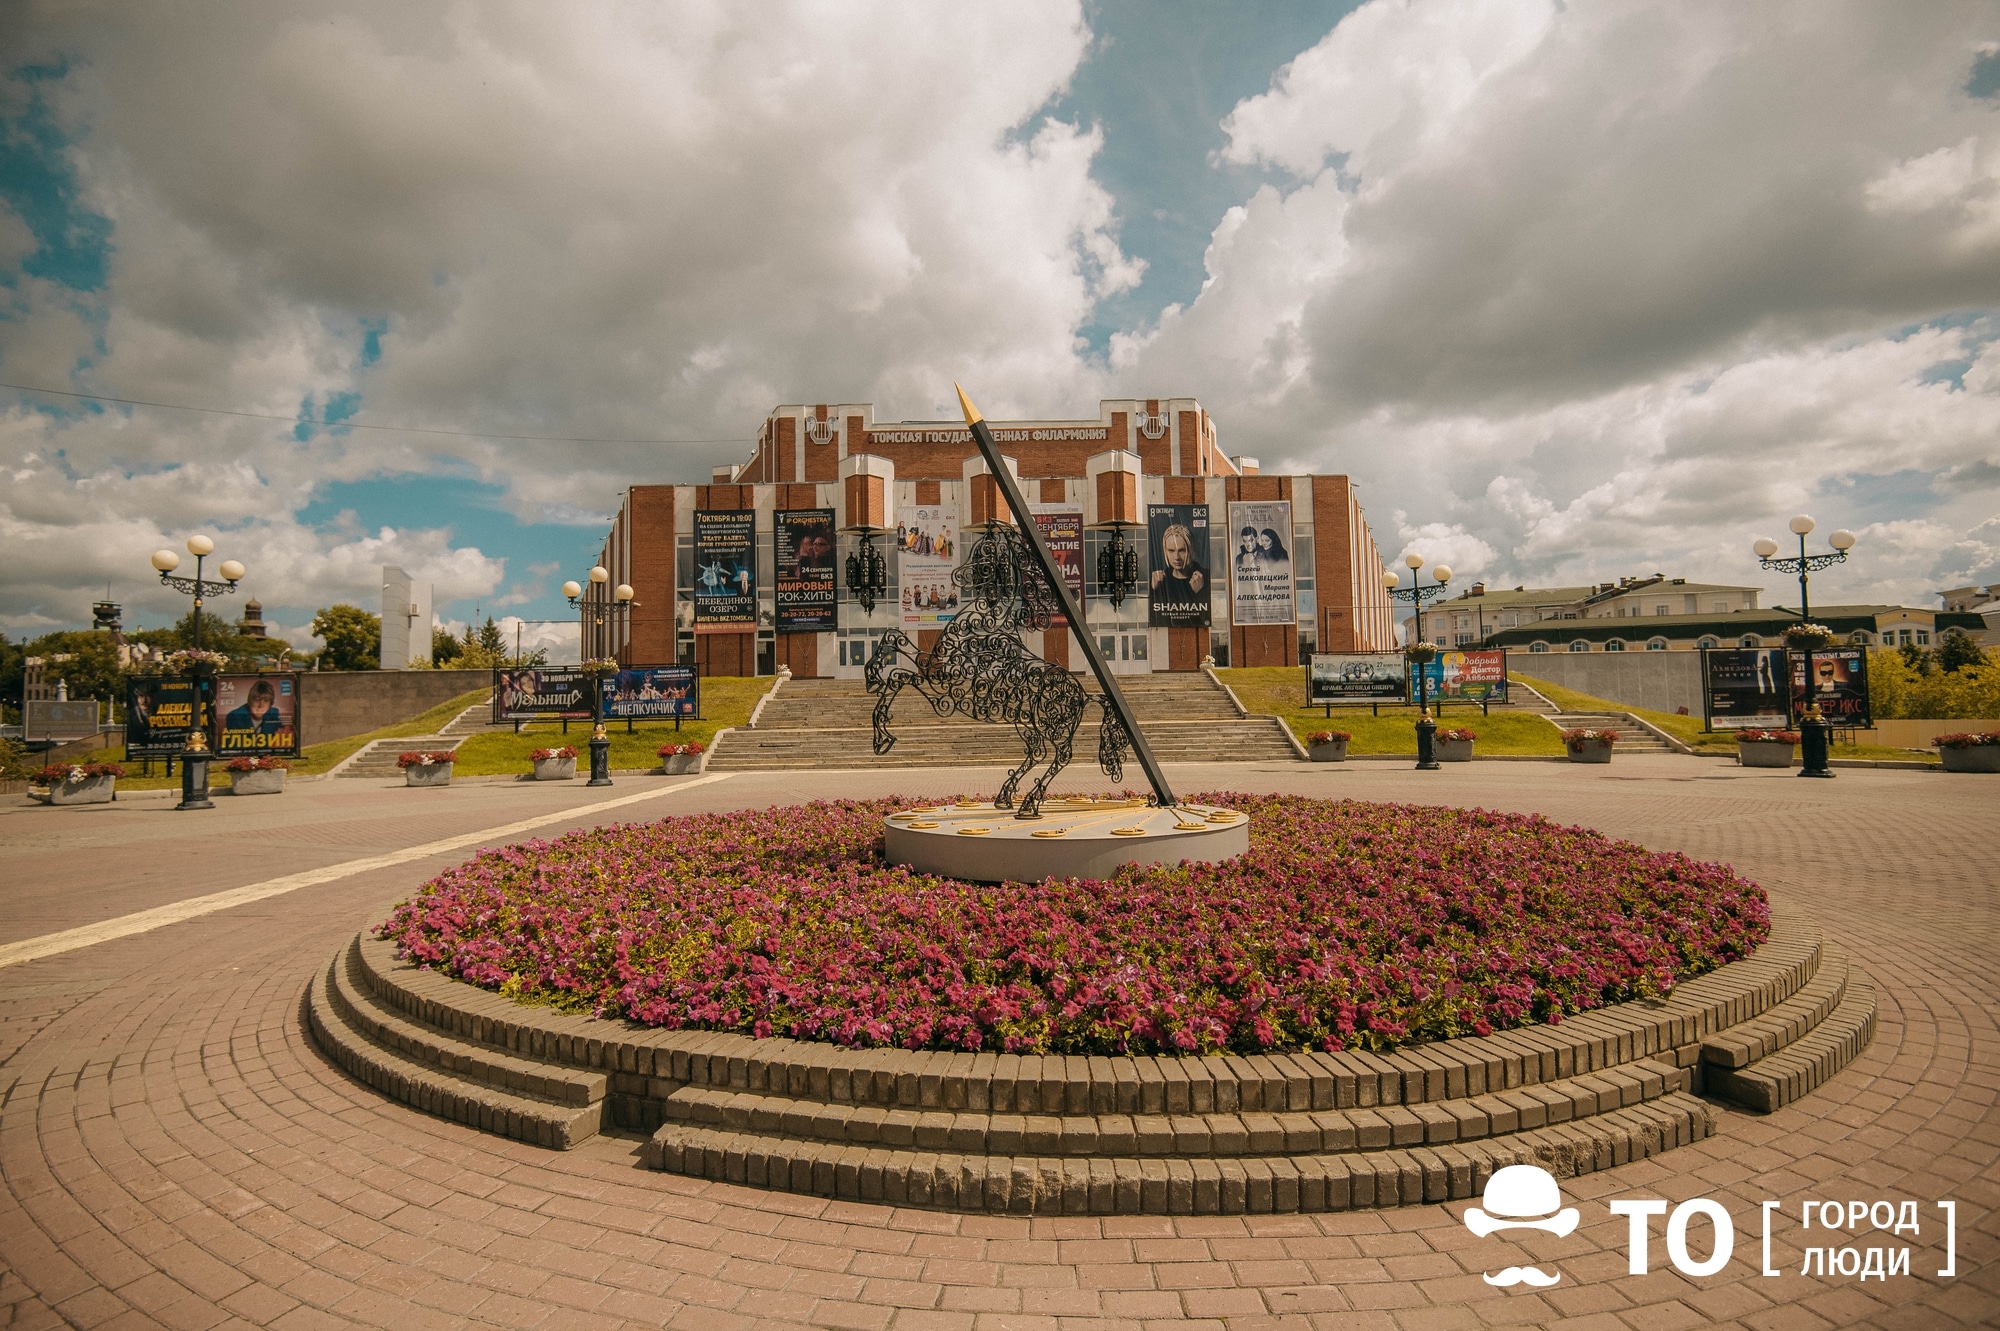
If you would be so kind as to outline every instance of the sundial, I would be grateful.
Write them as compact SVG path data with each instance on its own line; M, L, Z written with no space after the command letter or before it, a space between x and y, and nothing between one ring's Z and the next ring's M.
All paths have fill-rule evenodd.
M877 697L874 751L885 755L896 742L889 717L895 697L906 687L919 693L939 716L956 712L982 721L1011 724L1023 741L1024 756L991 802L961 802L899 813L884 820L885 852L890 862L966 880L1038 882L1050 876L1106 878L1122 864L1225 860L1248 850L1248 816L1237 811L1177 801L1091 631L1074 635L1101 690L1101 700L1090 700L1072 675L1027 650L1022 631L1046 627L1058 607L1072 626L1088 623L1044 539L986 421L961 388L959 394L967 424L1016 525L991 522L953 578L970 599L933 646L923 649L896 630L884 635L867 667L868 690ZM1119 781L1128 752L1144 768L1153 798L1100 800L1049 796L1049 784L1069 761L1081 719L1093 701L1103 708L1097 759L1106 776Z
M969 800L904 810L885 819L885 849L888 859L916 870L964 880L1038 882L1051 876L1107 878L1121 865L1225 860L1248 851L1249 817L1239 811L1190 802L1163 807L1145 798L1095 800L1059 797L1044 801L1038 819L1020 819L1013 808Z

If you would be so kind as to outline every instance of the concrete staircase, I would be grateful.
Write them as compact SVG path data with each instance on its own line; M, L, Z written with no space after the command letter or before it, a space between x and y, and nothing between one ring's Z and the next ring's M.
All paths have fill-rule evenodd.
M1563 729L1609 729L1617 731L1616 753L1622 755L1638 753L1672 753L1678 751L1652 731L1625 713L1603 712L1578 712L1552 714L1547 718Z
M351 757L331 774L342 777L393 779L401 775L396 759L403 752L453 750L471 735L495 729L490 720L491 706L490 699L467 708L434 735L376 740Z
M706 770L749 770L915 766L1013 766L1023 754L1012 727L935 714L922 697L907 689L896 702L892 729L898 741L889 754L877 757L872 748L874 700L860 680L792 679L767 700L753 727L732 731L716 745ZM1157 757L1163 762L1292 761L1297 756L1275 717L1240 717L1228 694L1201 672L1119 677L1119 683ZM1083 768L1095 763L1101 713L1094 701L1076 737L1073 764ZM1098 692L1088 681L1084 686L1095 701Z

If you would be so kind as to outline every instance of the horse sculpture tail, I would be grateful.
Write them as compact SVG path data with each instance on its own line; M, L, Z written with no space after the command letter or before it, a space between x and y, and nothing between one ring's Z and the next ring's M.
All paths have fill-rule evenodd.
M1101 770L1114 782L1123 780L1124 763L1131 750L1131 738L1118 714L1112 709L1107 698L1100 694L1096 699L1102 713L1099 740L1098 762Z

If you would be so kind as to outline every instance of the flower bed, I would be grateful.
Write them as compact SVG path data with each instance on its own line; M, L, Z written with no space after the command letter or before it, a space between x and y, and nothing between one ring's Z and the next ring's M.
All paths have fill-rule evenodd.
M2000 746L2000 732L1960 732L1949 734L1942 734L1933 739L1933 744L1940 749L1963 749L1990 746Z
M1747 955L1769 932L1764 892L1727 870L1531 817L1454 809L1223 794L1198 797L1252 814L1251 851L1225 864L1128 867L1112 880L1051 880L1035 887L978 885L914 874L880 862L881 817L914 801L837 802L597 828L494 850L438 876L377 929L409 958L514 998L658 1025L868 1045L1071 1053L1369 1048L1533 1024L1640 996Z
M577 750L570 745L556 748L542 748L532 751L529 756L531 762L538 763L554 760L574 760L577 756Z
M456 755L451 751L406 751L398 755L397 763L398 767L406 770L415 767L424 767L453 764Z
M657 751L660 758L662 771L666 774L686 774L699 770L702 761L701 756L705 751L705 746L699 742L662 745Z
M125 776L125 769L117 763L58 763L41 767L33 774L32 783L41 786L78 785L88 781L106 777L115 778Z
M226 764L227 770L233 773L245 773L276 770L289 771L290 763L282 757L266 755L256 756L239 756L229 759Z
M1347 744L1352 740L1351 732L1323 730L1310 734L1308 742L1312 745Z
M1748 728L1735 732L1739 743L1780 743L1788 745L1797 745L1800 741L1800 734L1791 731Z

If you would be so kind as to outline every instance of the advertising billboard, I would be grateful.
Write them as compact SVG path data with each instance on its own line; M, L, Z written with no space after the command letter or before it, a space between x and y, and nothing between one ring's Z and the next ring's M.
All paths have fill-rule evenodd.
M1400 653L1312 654L1309 669L1309 701L1314 704L1352 700L1398 700L1406 696L1407 679Z
M99 732L99 704L95 699L76 700L29 699L25 703L24 737L33 740L71 740L94 736Z
M1148 543L1149 565L1148 623L1152 627L1207 627L1210 623L1210 573L1205 563L1208 549L1208 505L1148 505Z
M699 715L699 678L691 667L667 666L663 667L638 667L619 671L602 679L603 717L610 719L693 718Z
M205 729L211 717L209 690L201 687L204 682L190 678L134 677L127 680L126 715L126 753L133 758L180 755L198 721Z
M296 755L299 751L299 691L297 675L222 675L215 679L214 714L217 722L215 752L221 757L265 755Z
M1282 625L1296 622L1292 539L1292 511L1290 501L1233 502L1228 505L1231 540L1231 620L1233 625Z
M1866 649L1859 647L1831 647L1790 652L1791 705L1794 723L1803 718L1807 707L1817 703L1823 719L1832 727L1872 729L1866 674Z
M836 628L835 556L837 541L833 509L779 510L774 515L775 589L775 631L781 633L832 631Z
M495 670L492 721L496 723L540 719L589 719L592 714L585 678L580 668L566 666Z
M1751 648L1747 649L1707 649L1702 652L1703 690L1706 726L1711 729L1784 729L1789 723L1789 674L1783 648Z
M1074 511L1032 514L1039 532L1062 573L1065 584L1080 607L1084 598L1083 533L1083 513ZM1067 616L1057 607L1051 611L1050 626L1059 628L1068 626ZM1031 563L1025 572L1039 584L1046 583L1039 568ZM1057 598L1050 596L1050 602L1053 607Z
M697 510L694 516L694 629L695 633L752 632L756 629L757 612L754 510Z
M1463 699L1473 701L1503 702L1507 700L1507 675L1504 649L1443 652L1434 660L1421 668L1427 677L1427 693L1430 698ZM1418 696L1417 675L1419 667L1413 665L1409 667L1411 696Z
M956 505L922 505L911 508L899 520L897 532L897 557L903 627L939 629L950 622L958 610L958 590L951 581L959 529Z

